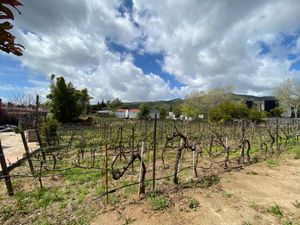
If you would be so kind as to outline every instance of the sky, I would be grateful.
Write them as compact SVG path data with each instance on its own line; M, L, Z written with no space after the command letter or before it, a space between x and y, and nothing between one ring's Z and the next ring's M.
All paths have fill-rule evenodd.
M40 95L44 99L48 92L51 74L62 75L79 89L87 88L94 102L119 98L123 101L147 101L183 98L189 93L195 91L205 91L216 87L233 86L236 93L259 95L272 95L274 88L287 79L300 80L300 0L213 0L90 0L22 0L24 6L19 8L23 15L16 15L12 32L16 37L16 42L25 46L24 55L20 57L0 52L0 97L8 100L18 93L22 92Z

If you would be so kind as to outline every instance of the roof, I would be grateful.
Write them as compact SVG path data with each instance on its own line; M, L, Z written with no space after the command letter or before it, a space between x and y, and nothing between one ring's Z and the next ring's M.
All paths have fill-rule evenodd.
M129 112L133 112L136 113L140 111L139 109L130 109Z
M125 112L129 109L118 109L114 112Z

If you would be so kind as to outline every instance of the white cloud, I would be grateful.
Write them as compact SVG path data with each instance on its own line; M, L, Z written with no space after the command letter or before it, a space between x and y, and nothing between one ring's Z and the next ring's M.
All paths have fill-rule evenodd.
M286 58L286 49L278 44L282 34L292 34L300 28L299 21L300 2L295 0L285 1L239 1L235 0L227 1L198 1L194 0L184 1L149 1L135 0L135 11L134 18L142 27L147 37L145 41L145 50L152 52L163 52L165 56L163 66L164 70L174 75L181 82L190 86L206 89L219 85L230 84L235 85L237 89L243 92L271 93L271 89L280 82L288 77L295 77L294 73L288 71L290 63ZM272 49L272 54L259 56L260 48L260 40L276 48Z
M296 0L289 0L285 1L275 0L259 1L222 0L210 1L189 0L183 1L134 0L132 16L127 12L123 18L117 9L121 5L121 0L85 0L41 1L27 0L21 10L23 15L16 17L16 34L18 42L22 43L26 48L23 56L19 58L25 67L48 76L53 73L65 76L68 81L74 82L77 87L87 87L90 93L96 100L116 98L129 101L163 99L179 97L184 97L190 90L207 89L223 85L234 85L237 91L245 93L270 94L274 86L287 78L297 78L300 72L287 70L292 62L286 59L287 50L279 44L281 34L294 34L296 30L300 28L299 21L300 2ZM156 74L144 74L141 68L134 65L133 55L113 52L107 47L107 40L111 40L129 49L144 53L161 53L164 57L161 65L163 70L171 74L185 86L181 88L171 88L169 84ZM263 42L271 47L271 52L265 55L259 55L261 48L259 42ZM46 90L44 84L36 84L41 90ZM299 39L295 48L299 51Z

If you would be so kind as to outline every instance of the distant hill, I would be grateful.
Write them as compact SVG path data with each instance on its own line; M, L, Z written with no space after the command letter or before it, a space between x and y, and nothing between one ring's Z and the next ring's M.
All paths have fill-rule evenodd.
M130 109L135 108L139 108L140 104L144 103L148 103L149 104L151 108L157 108L162 107L168 109L171 107L175 107L179 105L183 102L183 99L177 98L176 99L168 100L153 101L141 102L125 102L124 105L125 107Z
M231 96L231 100L234 101L252 101L256 102L261 101L266 101L275 100L277 99L273 96L255 96L251 95L239 94L232 93ZM152 101L144 102L149 104L151 108L163 107L167 109L168 109L172 106L173 107L179 106L185 100L178 98L170 100L163 101L165 100L156 101ZM128 102L124 103L124 105L125 107L130 109L135 108L139 108L140 104L145 103L143 102Z

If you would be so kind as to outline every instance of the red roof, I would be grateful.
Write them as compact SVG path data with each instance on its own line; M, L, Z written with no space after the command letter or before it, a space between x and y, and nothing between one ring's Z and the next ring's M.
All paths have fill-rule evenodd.
M140 111L139 109L130 109L129 112L135 112L136 113Z
M126 112L128 110L126 109L117 109L116 112Z

